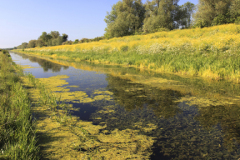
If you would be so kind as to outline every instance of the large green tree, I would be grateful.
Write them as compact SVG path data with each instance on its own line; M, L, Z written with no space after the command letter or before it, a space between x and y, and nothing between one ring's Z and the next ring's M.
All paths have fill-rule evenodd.
M38 39L38 44L40 44L36 46L52 46L61 45L62 43L67 41L68 37L68 35L64 33L64 35L63 33L61 37L60 34L58 31L51 31L50 33L42 32L42 34Z
M152 1L147 1L145 5L146 12L145 15L144 23L143 28L144 32L154 32L158 30L160 28L164 28L171 29L175 28L174 26L174 22L177 16L176 13L178 12L176 12L178 0L154 0Z
M26 42L24 42L16 48L20 49L24 49L28 47L28 43Z
M233 0L229 8L229 14L231 19L229 20L233 22L234 21L238 23L240 23L240 0Z
M36 45L37 47L41 47L45 45L45 44L41 39L37 39L39 40L36 40Z
M61 34L57 31L51 31L50 35L51 35L53 39L57 39L60 35Z
M47 32L42 32L42 34L38 39L38 40L42 40L42 42L43 42L46 47L47 45L49 40L53 38L52 37L49 33L48 35Z
M223 24L235 22L235 21L239 16L240 4L239 0L199 0L197 11L194 17L195 21L195 25L201 27L205 27L214 25L218 25Z
M30 40L28 44L28 48L35 48L37 45L37 40Z
M143 23L145 10L141 0L122 0L113 5L112 10L109 14L108 12L107 15L104 20L107 24L105 36L107 38L124 36L133 34L141 29Z
M175 28L180 28L178 27L185 28L189 28L192 24L191 25L192 20L190 19L192 19L192 15L195 9L195 5L194 4L190 2L186 2L186 3L180 6L178 6L178 8L176 10L175 24Z

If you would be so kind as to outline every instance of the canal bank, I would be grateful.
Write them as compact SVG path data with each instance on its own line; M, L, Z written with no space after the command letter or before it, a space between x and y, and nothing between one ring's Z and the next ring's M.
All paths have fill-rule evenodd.
M135 159L139 158L154 159L161 157L168 159L210 159L237 158L239 154L238 142L240 138L237 136L239 125L239 106L238 99L239 87L237 84L225 83L214 83L197 79L184 79L165 74L155 74L141 71L134 68L122 68L118 66L101 65L82 63L74 63L70 65L66 63L62 62L55 63L51 60L46 60L26 55L11 54L16 63L35 67L33 68L27 68L24 72L30 72L43 83L46 83L46 87L52 90L55 95L62 95L60 100L71 106L67 109L71 114L73 119L77 117L81 120L69 120L75 123L80 123L79 127L87 131L86 133L91 137L91 141L78 138L78 143L70 144L66 145L70 149L60 153L60 149L54 150L49 150L51 145L59 146L59 142L64 143L56 138L52 141L45 144L46 154L51 153L57 157L66 156L74 150L76 151L77 155L88 156L96 159L103 156L107 159L113 156L125 159L130 158ZM60 133L61 130L69 131L71 129L53 128L53 131ZM82 129L75 128L78 132ZM225 97L224 101L220 100ZM52 133L48 135L55 135Z

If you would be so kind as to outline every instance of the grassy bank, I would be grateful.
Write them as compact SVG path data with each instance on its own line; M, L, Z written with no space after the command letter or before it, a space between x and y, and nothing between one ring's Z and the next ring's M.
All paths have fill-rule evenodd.
M20 74L22 73L12 61L9 54L7 50L1 50L0 53L0 151L0 159L20 159L24 160L29 159L38 159L38 148L36 145L35 125L32 121L31 111L30 106L31 106L29 98L26 90L21 82L20 78Z
M227 25L223 25L200 29L201 28L181 30L175 30L167 32L159 32L146 35L126 36L128 37L115 38L108 40L104 40L97 42L85 43L73 45L64 45L51 47L33 48L17 51L24 53L29 53L46 56L50 56L54 58L58 58L76 61L80 61L85 60L109 64L119 64L136 66L136 67L154 70L158 72L164 72L175 73L184 75L199 76L218 80L221 79L225 79L230 81L239 82L240 64L239 49L240 51L240 25L229 24Z

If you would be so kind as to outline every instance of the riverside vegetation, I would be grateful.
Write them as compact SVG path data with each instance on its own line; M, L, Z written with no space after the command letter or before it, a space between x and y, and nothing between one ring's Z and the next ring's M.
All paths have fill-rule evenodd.
M110 100L109 98L112 93L95 90L95 97L88 97L86 93L81 91L71 92L63 85L69 84L64 80L69 76L56 76L48 78L43 78L37 79L30 74L24 76L20 68L13 63L5 51L3 55L1 52L1 102L1 144L1 150L0 159L88 159L100 159L104 158L109 159L113 158L118 159L135 158L140 159L149 157L151 153L149 150L154 141L152 137L139 134L137 131L129 129L123 130L115 130L108 134L103 134L99 131L105 129L107 125L93 125L92 122L81 121L78 117L71 116L70 111L74 110L71 104L64 103L78 99L82 103L87 103L96 101L97 105L101 101ZM26 69L30 66L24 66Z
M43 80L40 82L30 74L24 75L21 67L17 66L12 60L7 50L0 50L0 128L0 159L19 159L23 160L30 159L39 159L46 158L46 153L45 149L47 145L52 142L54 138L58 138L59 144L62 143L61 139L55 131L60 127L66 132L60 132L62 138L65 133L71 144L73 139L78 140L80 136L82 141L89 139L88 132L80 127L75 126L77 118L72 118L69 112L69 106L63 102L45 86ZM66 82L60 79L68 77L56 77L54 80L54 84L62 86ZM78 131L74 138L73 136L72 132L67 131L69 126L74 126L78 128ZM81 158L82 156L77 149L70 148L70 150L75 151ZM57 146L51 145L57 150ZM58 153L57 158L62 155ZM49 133L56 136L49 136ZM63 144L65 150L67 147ZM50 158L55 157L52 154ZM54 152L51 149L50 152ZM69 145L69 143L64 143Z
M239 61L240 37L239 39L240 30L240 26L235 24L225 24L227 25L222 25L205 28L186 29L182 30L164 31L143 35L127 36L119 38L114 38L107 40L102 40L98 42L84 43L72 45L65 45L50 47L34 48L30 48L23 50L17 50L18 52L38 55L74 61L90 61L98 63L131 65L137 67L145 69L151 69L158 72L163 72L174 73L182 75L198 76L218 80L223 79L239 83L240 78L239 74L240 70Z
M36 145L36 136L35 123L32 119L31 112L31 104L26 90L21 81L20 76L22 73L19 67L16 66L12 61L9 54L7 50L0 50L0 159L38 159L38 151L39 149Z
M44 72L57 72L54 77L34 79L31 75L26 81L34 81L31 92L37 99L42 91L46 97L52 97L61 94L61 99L70 105L59 110L59 107L54 107L55 100L47 100L47 98L43 98L38 101L40 105L35 104L33 108L34 112L38 118L37 127L41 137L40 144L42 154L44 158L55 159L79 159L83 158L100 159L144 159L164 156L167 159L205 159L209 158L220 159L224 156L224 159L237 159L240 152L237 146L239 139L238 133L239 127L239 85L233 83L209 81L205 81L198 78L185 78L170 74L158 74L154 72L141 70L133 68L98 64L90 64L86 62L76 63L46 58L40 58L23 54L18 54L23 58L25 63L30 64L24 60L28 59L34 64L36 61L44 70ZM107 90L98 87L103 79L108 81ZM85 72L86 70L107 73L106 78L92 72ZM35 75L42 74L37 67L29 70ZM77 120L75 116L69 116L67 110L71 110L74 115L80 116L81 120ZM36 90L34 84L43 83L45 87L41 87ZM71 67L67 68L68 64L79 69L83 69L84 73ZM190 100L191 106L183 105ZM90 118L89 109L94 110ZM92 122L81 121L87 120L88 115ZM85 80L87 80L91 86L86 85ZM16 62L21 64L21 58ZM48 92L48 89L56 92ZM11 54L14 58L16 54ZM54 105L49 105L52 101ZM192 104L197 105L197 107L192 106Z

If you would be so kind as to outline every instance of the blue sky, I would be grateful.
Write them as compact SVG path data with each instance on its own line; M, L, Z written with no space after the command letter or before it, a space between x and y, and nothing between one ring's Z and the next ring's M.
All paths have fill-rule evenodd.
M0 0L1 7L0 12L0 48L8 48L20 45L23 42L28 42L29 40L36 39L40 36L43 31L48 33L51 31L59 31L61 35L63 33L68 34L70 40L85 38L92 38L103 35L106 24L104 20L108 10L110 13L112 5L120 0ZM178 4L180 5L184 4L188 0L180 0ZM199 0L190 0L191 3L197 4ZM142 0L143 4L147 0Z

